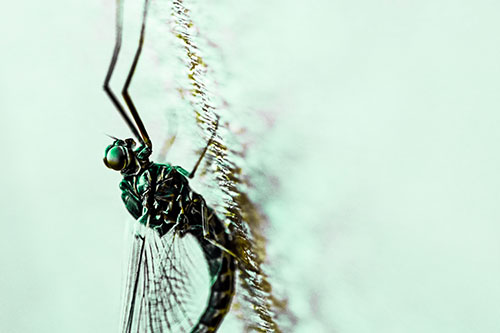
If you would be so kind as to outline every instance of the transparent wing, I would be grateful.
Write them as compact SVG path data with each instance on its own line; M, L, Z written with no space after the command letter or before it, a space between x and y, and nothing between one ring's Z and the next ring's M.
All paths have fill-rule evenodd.
M167 234L160 238L157 232L136 222L136 229L132 242L122 317L122 332L128 333L161 332L189 332L195 326L207 305L210 289L210 279L207 264L202 250L196 238L189 234L181 237L173 227Z

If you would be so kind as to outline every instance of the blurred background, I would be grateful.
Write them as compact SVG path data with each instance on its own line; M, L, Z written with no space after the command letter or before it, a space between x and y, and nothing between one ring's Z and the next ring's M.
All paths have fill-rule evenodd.
M184 0L200 10L192 15L202 33L216 45L218 55L209 62L219 73L217 90L237 113L228 118L244 133L240 139L247 149L245 165L258 186L249 191L269 218L268 236L269 268L276 291L288 299L290 308L297 320L293 332L500 332L500 269L499 214L500 70L499 3L492 1L412 1L320 0L309 2L269 1ZM114 43L114 1L56 1L3 1L1 9L0 135L4 144L0 177L0 191L2 234L0 245L0 332L116 332L119 324L125 222L128 218L117 187L121 176L103 167L102 154L110 140L104 133L126 138L130 135L101 88ZM147 50L132 90L149 124L158 120L151 109L169 113L168 99L161 104L156 98L170 92L168 82L151 94L155 67L169 55ZM124 63L130 62L141 1L127 0L130 33L124 43ZM170 157L176 164L190 165L194 151L177 148ZM178 120L179 147L190 147L189 133ZM153 0L158 15L169 15L170 1ZM119 67L114 87L118 92L125 73ZM222 327L220 332L234 332L231 318ZM161 41L161 29L152 29L148 36ZM162 131L161 125L152 125L154 134ZM258 181L271 178L271 185Z

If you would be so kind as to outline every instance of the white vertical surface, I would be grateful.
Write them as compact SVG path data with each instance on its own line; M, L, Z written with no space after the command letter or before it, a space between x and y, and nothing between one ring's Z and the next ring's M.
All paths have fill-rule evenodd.
M497 332L500 328L499 209L499 70L498 3L491 1L322 1L308 2L273 1L207 2L205 20L199 24L222 48L225 77L220 90L238 113L242 125L248 127L249 151L247 161L258 182L258 171L271 176L279 186L262 185L253 191L271 218L270 239L271 264L278 289L287 295L298 320L297 332ZM0 213L3 236L0 245L0 332L114 332L119 321L123 223L127 217L117 186L120 177L102 166L102 153L109 140L103 133L126 137L129 133L101 90L113 43L113 1L3 2L1 5L0 135L4 143L1 174Z

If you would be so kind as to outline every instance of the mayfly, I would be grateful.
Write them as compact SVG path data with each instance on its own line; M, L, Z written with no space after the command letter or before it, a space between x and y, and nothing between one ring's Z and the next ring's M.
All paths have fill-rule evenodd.
M232 251L231 238L212 208L208 207L203 197L190 188L188 179L193 177L215 135L215 130L190 173L179 166L151 162L152 143L129 92L129 88L143 47L149 0L145 0L139 42L131 67L122 90L122 95L135 123L131 119L109 85L121 47L123 19L123 0L118 0L116 11L116 39L112 57L103 88L139 143L130 138L123 140L114 138L114 142L105 149L104 163L107 167L121 172L123 179L120 183L124 205L142 228L134 235L134 244L129 273L122 326L124 332L216 332L229 309L234 295L235 273L235 257ZM193 277L181 266L176 266L176 260L200 269L190 258L176 258L186 247L190 239L196 242L208 269L209 279L206 285L209 289L207 299L200 314L193 314L188 303L190 292L188 286Z

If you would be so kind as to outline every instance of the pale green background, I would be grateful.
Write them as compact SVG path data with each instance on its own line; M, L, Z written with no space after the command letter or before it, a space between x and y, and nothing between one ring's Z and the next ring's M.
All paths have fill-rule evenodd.
M295 332L500 332L499 151L500 6L497 1L351 1L213 0L201 26L220 43L228 76L223 92L248 121L253 138L247 163L279 178L279 189L266 188L264 206L272 221L269 236L271 263L277 290L288 296L298 321ZM100 89L113 44L113 1L5 1L1 5L0 132L3 144L0 185L2 235L0 243L0 332L116 332L118 327L124 222L126 217L117 186L119 179L101 164L102 153L109 140L103 133L128 136L127 130ZM232 332L227 323L221 331Z

